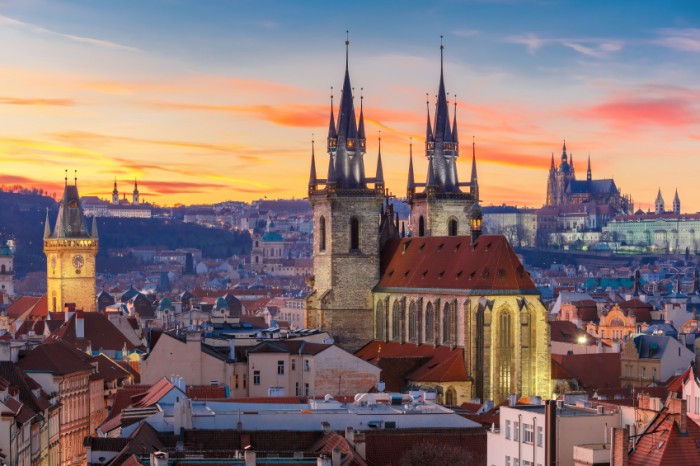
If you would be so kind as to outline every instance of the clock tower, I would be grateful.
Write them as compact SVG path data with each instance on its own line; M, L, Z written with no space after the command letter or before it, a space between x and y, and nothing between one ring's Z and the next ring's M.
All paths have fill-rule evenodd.
M98 249L98 238L96 222L94 216L92 228L88 231L79 198L77 184L69 185L66 180L63 197L60 203L58 216L52 232L47 211L44 236L44 249L47 259L47 292L49 312L62 312L66 303L74 303L77 310L96 311L96 290L95 259Z

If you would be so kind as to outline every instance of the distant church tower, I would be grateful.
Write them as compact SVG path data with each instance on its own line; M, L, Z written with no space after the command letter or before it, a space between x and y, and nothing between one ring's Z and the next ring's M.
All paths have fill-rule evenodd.
M478 200L478 185L475 156L475 147L472 143L472 174L470 182L459 183L456 161L459 156L459 143L455 103L454 121L450 124L449 109L443 74L443 55L444 47L441 43L440 49L441 57L439 87L434 120L431 124L429 105L428 101L425 150L428 166L426 183L416 183L413 174L412 150L410 155L407 188L407 201L411 208L411 225L413 236L445 236L468 235L470 231L466 217L471 208ZM468 192L463 192L460 187L469 187ZM417 192L416 188L424 188L422 192Z
M138 205L140 202L138 187L138 185L136 179L134 181L134 186L132 202L133 205Z
M116 177L114 183L114 188L112 192L112 204L116 205L117 204L119 203L119 193L117 187L117 182Z
M573 165L573 155L569 156L567 153L566 143L564 141L562 149L561 161L558 168L555 165L553 154L552 155L547 187L546 205L551 206L557 206L567 203L566 195L568 186L571 181L575 180L575 171ZM587 181L591 181L592 176L590 168L590 157L589 160L587 174Z
M672 206L674 215L675 214L680 214L681 212L680 201L677 189L676 190L675 195L674 197Z
M366 143L363 112L361 99L359 123L356 118L348 66L348 41L346 41L346 68L337 121L334 117L332 96L327 146L329 160L326 180L316 176L315 155L312 145L312 152L308 194L314 213L314 265L313 292L307 300L308 318L307 327L327 330L345 349L356 349L373 338L373 318L372 289L378 281L380 264L379 215L384 193L383 173L379 157L376 178L365 178L364 158L366 151ZM368 188L367 183L374 183L374 188Z
M98 236L95 216L90 232L86 226L86 220L83 215L76 181L74 185L68 185L67 176L63 197L60 203L58 215L53 231L51 230L47 211L44 236L44 249L47 259L47 289L49 308L50 312L63 311L66 303L74 303L77 309L88 311L96 311L96 292L95 259L98 249Z
M655 213L658 214L663 214L665 211L665 205L660 189L659 189L656 200L655 201Z

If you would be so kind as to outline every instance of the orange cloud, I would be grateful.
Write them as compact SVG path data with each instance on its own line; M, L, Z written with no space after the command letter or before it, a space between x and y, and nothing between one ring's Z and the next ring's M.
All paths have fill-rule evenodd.
M642 126L681 127L700 123L700 113L691 102L680 98L640 98L638 99L629 99L615 100L584 109L576 113L580 116L597 120L601 119L610 122L617 127L626 128Z
M0 97L0 104L28 106L72 106L77 104L73 100L69 99L36 98L25 98Z

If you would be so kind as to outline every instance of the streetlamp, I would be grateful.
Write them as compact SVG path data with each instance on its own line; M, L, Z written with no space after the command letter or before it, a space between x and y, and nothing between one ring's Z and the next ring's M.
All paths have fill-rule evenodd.
M583 345L585 345L586 350L586 354L588 354L588 348L587 339L585 335L582 335L578 337L578 344Z

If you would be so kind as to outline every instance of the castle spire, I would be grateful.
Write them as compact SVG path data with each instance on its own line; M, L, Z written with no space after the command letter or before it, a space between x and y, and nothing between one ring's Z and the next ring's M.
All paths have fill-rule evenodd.
M432 132L432 128L430 114L429 95L430 94L426 93L426 104L427 114L426 137L426 152L428 149L430 141L432 143L434 139L434 136Z
M331 85L330 108L330 117L328 133L327 141L328 147L327 151L330 151L336 147L337 141L337 132L335 119L334 115L333 98L333 88Z
M95 215L94 214L92 220L91 237L94 238L98 239L98 234L97 219L96 221L97 216Z
M588 156L587 176L587 181L591 181L592 179L591 162L590 157L590 153Z
M566 144L565 140L564 140L562 152L562 157L561 155L562 161L563 163L567 163L568 161L567 153Z
M555 169L555 165L554 160L553 153L552 151L551 157L551 161L550 170L554 171L553 170Z
M452 142L453 142L455 146L455 151L457 148L458 142L459 142L457 126L457 95L455 95L454 98L454 113L453 117L452 134Z
M358 138L361 142L361 145L365 140L365 132L363 112L363 88L360 88L361 92L360 97L360 112L358 132Z

